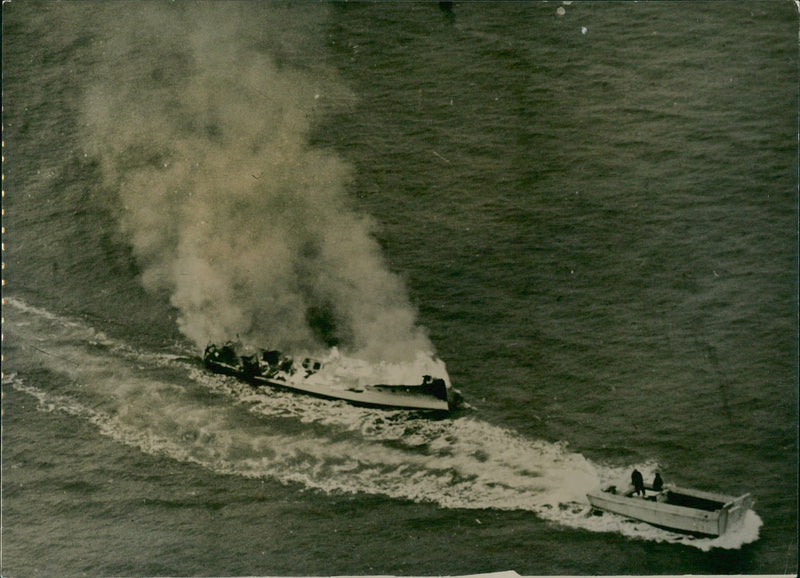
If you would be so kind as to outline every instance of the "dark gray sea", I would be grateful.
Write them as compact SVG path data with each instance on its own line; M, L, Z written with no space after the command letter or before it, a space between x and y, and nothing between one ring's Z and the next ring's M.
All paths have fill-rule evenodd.
M12 2L2 3L3 192L2 576L444 575L513 570L523 575L796 574L798 494L798 7L790 1L642 2ZM235 337L292 351L337 348L374 362L435 353L467 404L445 419L359 407L249 386L205 371L198 358L207 341ZM591 510L584 494L604 483L625 483L634 467L675 484L757 499L742 531L716 539L687 536Z

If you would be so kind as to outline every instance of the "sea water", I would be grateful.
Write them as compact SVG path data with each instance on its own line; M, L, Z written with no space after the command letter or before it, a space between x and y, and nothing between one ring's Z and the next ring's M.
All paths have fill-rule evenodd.
M434 2L307 4L4 4L3 12L4 85L3 576L451 574L514 570L522 575L795 573L797 568L797 92L796 9L790 3L456 3L450 11ZM422 419L410 412L366 409L250 385L203 370L198 340L221 327L294 342L311 339L400 358L429 347L443 362L467 404L447 419ZM604 483L625 484L633 467L677 484L733 494L751 492L757 501L741 532L716 539L681 535L590 509L584 494ZM308 305L308 327L287 314L298 301Z

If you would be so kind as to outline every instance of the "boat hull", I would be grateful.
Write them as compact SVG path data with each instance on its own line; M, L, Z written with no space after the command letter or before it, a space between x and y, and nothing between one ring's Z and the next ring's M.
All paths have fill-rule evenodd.
M271 377L244 370L242 366L213 360L206 357L205 362L206 368L214 372L233 376L248 382L255 386L270 386L314 396L320 398L346 401L354 405L387 409L407 409L446 413L452 410L460 400L460 396L454 391L439 384L422 383L418 385L334 385L279 375Z
M632 488L621 494L615 493L609 488L588 493L587 497L594 508L621 515L657 526L686 533L710 536L718 536L741 528L747 511L751 508L753 501L749 494L737 497L672 486L647 498L632 495Z

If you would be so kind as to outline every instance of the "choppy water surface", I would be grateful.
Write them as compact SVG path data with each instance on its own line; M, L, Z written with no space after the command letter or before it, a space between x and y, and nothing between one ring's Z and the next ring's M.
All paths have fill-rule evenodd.
M434 3L250 4L5 4L3 10L4 114L3 575L98 575L461 574L511 569L523 574L696 574L795 573L797 565L797 90L796 9L789 3L456 3L450 13ZM196 356L204 341L230 333L305 348L334 343L368 357L399 357L434 350L469 403L448 419L424 419L407 412L371 410L246 385L204 371ZM602 483L625 482L632 467L687 486L755 495L757 506L740 533L715 540L684 536L590 510L584 493Z

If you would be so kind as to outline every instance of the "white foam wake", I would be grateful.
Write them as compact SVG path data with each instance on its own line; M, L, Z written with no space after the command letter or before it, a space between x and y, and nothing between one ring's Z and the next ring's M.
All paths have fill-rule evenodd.
M445 508L524 510L558 524L595 532L616 532L632 538L685 544L705 550L713 548L735 548L757 539L761 519L751 511L741 532L714 539L699 539L666 531L610 514L594 515L584 494L602 483L623 483L631 468L613 468L593 463L564 444L529 439L511 430L468 415L442 420L418 419L411 412L371 410L268 388L255 389L233 378L212 374L176 355L138 351L91 328L84 322L64 318L7 298L7 355L17 373L4 378L4 384L37 399L41 411L59 411L93 423L100 433L145 452L201 465L214 472L257 478L268 478L325 492L366 493L433 504ZM22 376L28 366L58 374L60 386L29 383ZM657 467L655 463L636 465L648 478Z

